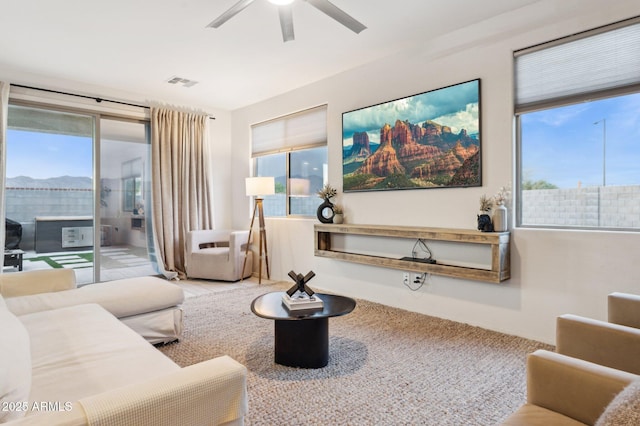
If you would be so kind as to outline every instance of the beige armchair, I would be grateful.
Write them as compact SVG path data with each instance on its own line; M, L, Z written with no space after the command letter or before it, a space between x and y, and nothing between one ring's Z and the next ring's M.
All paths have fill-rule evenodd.
M556 351L562 354L640 375L640 329L620 325L569 314L557 317L556 330Z
M575 315L563 315L557 318L556 329L556 351L562 354L640 375L640 297L621 293L611 293L608 298L608 314L609 322L591 319Z
M608 322L623 325L640 329L640 296L626 293L615 292L608 295Z
M253 268L252 263L252 251L248 252L245 270L242 271L244 263L246 246L250 231L222 230L196 230L187 232L185 260L186 273L188 278L198 278L225 281L236 281L251 276Z
M640 376L544 350L538 350L527 357L527 402L503 422L505 426L548 426L607 425L638 424L632 422L637 418L638 382ZM628 398L620 402L620 397ZM631 396L627 389L634 392Z

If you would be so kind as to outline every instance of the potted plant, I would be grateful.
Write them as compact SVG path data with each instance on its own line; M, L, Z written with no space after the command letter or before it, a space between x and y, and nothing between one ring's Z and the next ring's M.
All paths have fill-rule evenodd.
M329 200L337 195L337 190L328 183L324 185L322 189L317 192L318 196L323 199L325 200Z
M477 225L478 230L485 232L489 232L493 231L493 226L491 218L489 214L491 210L493 203L493 199L486 196L484 193L480 198L480 211L477 217L478 227Z
M333 219L333 223L336 224L342 224L344 220L344 214L343 207L339 204L334 204L333 209L334 214Z

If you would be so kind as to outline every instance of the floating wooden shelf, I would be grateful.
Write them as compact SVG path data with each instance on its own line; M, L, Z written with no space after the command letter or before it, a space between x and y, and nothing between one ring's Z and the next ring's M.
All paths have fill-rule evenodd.
M417 272L422 272L465 279L498 283L510 279L510 232L482 232L474 230L420 227L373 225L335 224L315 224L314 229L314 255L351 262ZM405 238L487 245L491 245L491 270L462 266L455 266L440 264L431 264L381 256L345 252L332 250L331 239L332 234L361 235L380 237Z

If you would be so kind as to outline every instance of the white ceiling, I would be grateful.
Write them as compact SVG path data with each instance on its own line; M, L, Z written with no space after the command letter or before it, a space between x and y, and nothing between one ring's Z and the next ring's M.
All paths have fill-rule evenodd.
M334 4L369 27L357 35L302 0L296 0L293 5L295 41L283 43L276 6L265 0L258 0L217 29L204 27L238 0L14 0L3 1L0 17L0 76L14 83L77 92L90 87L110 90L90 93L103 95L124 94L126 99L165 102L184 106L211 107L232 110L260 101L407 49L428 45L436 37L507 13L540 1L527 0L331 0ZM190 88L165 83L173 75L195 80L200 83ZM497 24L513 29L520 23L512 15ZM545 8L535 8L543 13L553 13Z

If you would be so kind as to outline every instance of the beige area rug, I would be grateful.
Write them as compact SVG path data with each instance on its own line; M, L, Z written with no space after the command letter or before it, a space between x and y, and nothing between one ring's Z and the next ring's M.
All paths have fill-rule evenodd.
M527 354L539 348L553 349L548 345L463 324L359 300L356 308L350 315L329 319L330 357L328 366L321 369L299 369L276 365L273 360L273 321L256 317L250 310L250 302L260 294L288 288L290 283L237 289L189 298L184 302L185 320L184 335L180 342L158 348L182 367L225 354L244 364L248 369L249 412L245 425L493 425L502 421L525 401L525 362Z

